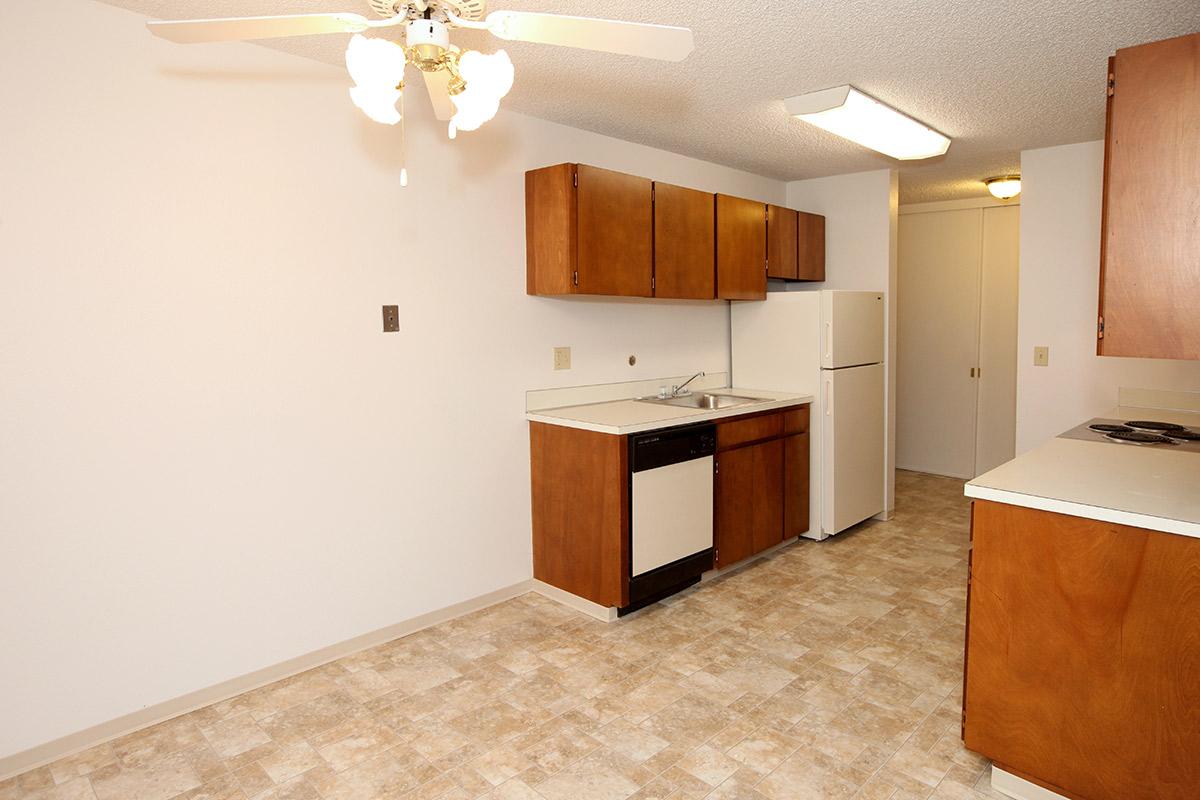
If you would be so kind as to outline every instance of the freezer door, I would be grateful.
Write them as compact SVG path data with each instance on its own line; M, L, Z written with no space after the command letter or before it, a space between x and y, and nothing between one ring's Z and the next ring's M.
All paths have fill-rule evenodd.
M885 313L883 292L874 292L829 290L821 292L821 368L832 369L884 362Z
M884 510L885 410L884 366L878 365L822 371L822 483L821 528L824 535L837 533Z

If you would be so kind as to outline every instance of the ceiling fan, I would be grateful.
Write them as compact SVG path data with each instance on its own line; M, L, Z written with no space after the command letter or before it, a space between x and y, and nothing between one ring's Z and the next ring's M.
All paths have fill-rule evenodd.
M485 30L502 39L540 43L681 62L693 49L692 31L687 28L533 12L495 11L485 16L486 0L368 0L372 8L382 19L372 20L355 13L323 13L219 19L147 22L151 33L177 43L194 43L262 39L330 33L354 33L346 52L347 67L356 85L349 90L354 103L374 120L390 125L401 121L403 114L395 106L402 98L404 70L409 63L421 72L437 118L446 122L452 139L458 130L474 130L494 116L513 82L513 64L503 49L491 54L457 48L449 39L453 28ZM363 37L363 31L403 27L404 42Z

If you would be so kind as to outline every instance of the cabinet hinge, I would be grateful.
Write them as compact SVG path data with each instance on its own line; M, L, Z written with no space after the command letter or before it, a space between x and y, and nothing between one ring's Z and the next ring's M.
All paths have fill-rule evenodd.
M573 271L572 276L573 285L577 286L579 285L578 272L577 270Z
M1097 339L1104 339L1104 319L1102 315L1098 316L1097 333Z
M1107 84L1107 97L1113 97L1115 90L1115 76L1111 71L1108 75Z

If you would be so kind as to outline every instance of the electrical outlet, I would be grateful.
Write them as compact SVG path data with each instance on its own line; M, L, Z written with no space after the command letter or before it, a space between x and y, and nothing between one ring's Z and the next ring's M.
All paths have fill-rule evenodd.
M398 332L400 328L398 316L398 305L386 305L382 307L383 329L384 332Z
M1049 360L1049 350L1048 346L1035 346L1034 351L1034 366L1048 366Z
M567 370L571 368L571 347L555 347L553 351L553 361L555 370Z

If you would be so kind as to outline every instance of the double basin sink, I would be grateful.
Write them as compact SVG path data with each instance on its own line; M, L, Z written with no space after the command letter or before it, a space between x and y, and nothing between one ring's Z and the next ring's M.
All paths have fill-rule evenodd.
M690 393L683 395L668 397L650 397L636 398L640 401L687 408L708 409L713 410L767 401L766 399L734 395L724 395L704 393Z

